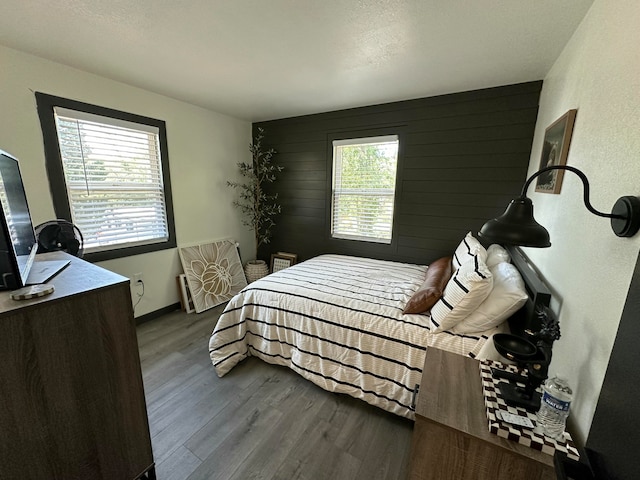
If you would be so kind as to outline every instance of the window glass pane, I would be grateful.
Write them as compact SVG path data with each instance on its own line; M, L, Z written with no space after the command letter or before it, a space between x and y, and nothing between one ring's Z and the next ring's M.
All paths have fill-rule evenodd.
M386 243L391 243L398 149L398 136L390 136L334 141L334 153L332 207L332 237Z
M73 221L83 233L85 252L96 252L110 249L167 241L169 237L163 182L158 128L55 107L55 119L68 197Z

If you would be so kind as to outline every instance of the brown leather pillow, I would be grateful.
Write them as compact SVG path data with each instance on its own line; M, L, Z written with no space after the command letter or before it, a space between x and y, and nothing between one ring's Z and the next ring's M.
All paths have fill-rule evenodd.
M443 257L431 263L427 269L425 281L419 289L418 289L407 303L403 312L404 314L421 313L428 311L439 300L442 295L444 290L452 275L452 257Z

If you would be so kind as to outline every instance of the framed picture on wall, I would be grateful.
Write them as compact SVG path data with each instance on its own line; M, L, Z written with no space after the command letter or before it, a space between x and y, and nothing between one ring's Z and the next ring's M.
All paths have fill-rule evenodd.
M553 165L566 165L577 109L572 109L567 112L546 129L544 139L539 169ZM540 175L537 179L535 191L545 193L559 194L561 189L564 170L554 170Z
M289 267L295 264L297 260L297 255L295 254L284 252L280 252L271 255L271 272L274 273L278 271Z

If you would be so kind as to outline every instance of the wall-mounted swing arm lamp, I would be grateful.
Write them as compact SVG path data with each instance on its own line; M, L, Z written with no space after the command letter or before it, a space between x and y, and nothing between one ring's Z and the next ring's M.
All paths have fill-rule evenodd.
M527 179L518 198L513 199L508 206L503 215L485 223L477 235L491 243L526 246L531 247L547 247L551 245L548 231L533 218L533 203L526 195L527 189L535 178L544 173L553 170L568 170L579 176L583 183L584 189L584 203L586 208L595 215L611 219L611 226L615 234L620 237L630 237L636 234L640 228L640 198L635 196L624 196L619 198L614 205L610 214L597 211L589 202L589 182L585 174L577 168L564 165L556 165L543 168L536 172Z

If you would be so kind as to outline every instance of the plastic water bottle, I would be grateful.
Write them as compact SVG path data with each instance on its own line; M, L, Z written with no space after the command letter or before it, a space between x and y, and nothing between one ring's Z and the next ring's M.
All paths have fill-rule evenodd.
M566 420L568 416L572 397L572 391L565 379L556 375L553 378L547 379L543 386L543 390L540 408L537 414L537 425L535 431L552 438L557 439L561 437L565 429Z

